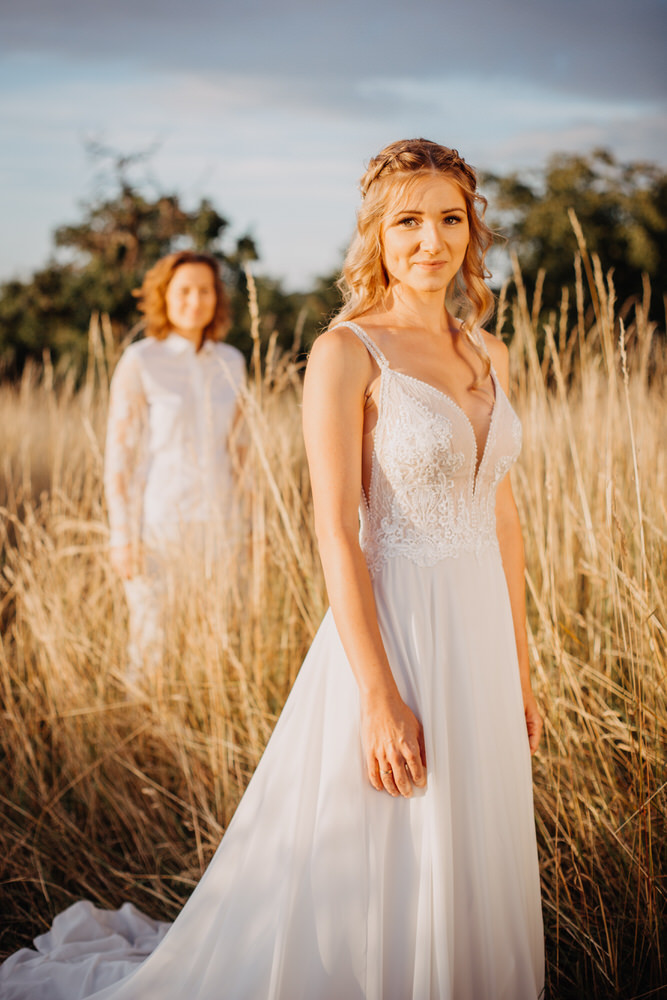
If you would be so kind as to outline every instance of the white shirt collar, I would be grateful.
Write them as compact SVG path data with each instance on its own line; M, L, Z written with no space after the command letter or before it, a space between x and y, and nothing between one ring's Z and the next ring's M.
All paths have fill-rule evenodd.
M186 353L195 354L195 346L192 341L174 332L170 332L164 340L164 345L169 352L176 355ZM213 342L207 339L202 346L201 352L209 353L213 348Z

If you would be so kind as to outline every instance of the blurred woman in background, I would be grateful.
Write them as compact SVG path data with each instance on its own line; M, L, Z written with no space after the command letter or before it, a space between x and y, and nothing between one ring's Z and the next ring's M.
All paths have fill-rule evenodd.
M245 378L245 363L240 351L222 341L229 328L229 301L214 256L184 251L165 256L147 274L137 294L146 322L146 338L131 344L122 355L112 378L105 459L105 484L110 526L110 559L124 583L129 612L129 676L135 678L160 664L164 642L164 610L175 565L195 558L206 574L236 538L239 521L234 482L234 441L238 439L239 397Z

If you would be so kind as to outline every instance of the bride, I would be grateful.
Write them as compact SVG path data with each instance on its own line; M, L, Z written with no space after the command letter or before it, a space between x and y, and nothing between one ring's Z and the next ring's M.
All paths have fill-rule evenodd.
M304 387L304 428L321 556L331 603L264 755L206 874L171 928L149 921L128 906L113 914L79 902L57 918L51 932L8 960L0 971L2 999L214 1000L536 1000L543 988L543 943L530 762L543 726L530 685L525 624L523 544L508 473L520 450L521 428L508 399L508 355L504 345L480 328L493 300L484 282L483 258L491 241L473 171L455 151L422 139L393 143L372 159L360 185L363 198L343 274L344 308L311 350ZM460 320L449 308L453 295L464 305Z

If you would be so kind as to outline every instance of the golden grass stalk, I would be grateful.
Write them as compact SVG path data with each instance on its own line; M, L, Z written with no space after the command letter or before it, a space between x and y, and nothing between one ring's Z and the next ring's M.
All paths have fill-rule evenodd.
M202 873L249 780L325 608L300 427L300 374L295 362L255 339L253 372L244 399L248 453L242 470L251 532L233 568L186 566L169 615L168 649L162 671L139 690L125 686L126 611L121 587L108 566L106 520L102 492L102 451L109 376L119 352L104 323L94 317L90 335L90 362L82 388L29 367L19 385L0 386L3 469L0 521L2 556L0 675L2 702L0 795L5 820L0 826L4 912L2 946L6 953L46 928L56 911L82 895L110 907L129 899L156 916L173 917ZM573 318L567 293L558 313L544 317L538 288L529 304L517 266L511 351L516 405L524 424L524 448L513 479L526 537L529 637L537 695L546 713L545 740L535 760L535 792L548 956L548 995L554 998L657 996L665 976L667 799L666 748L667 459L664 447L665 347L648 320L647 293L621 324L611 283L581 247Z

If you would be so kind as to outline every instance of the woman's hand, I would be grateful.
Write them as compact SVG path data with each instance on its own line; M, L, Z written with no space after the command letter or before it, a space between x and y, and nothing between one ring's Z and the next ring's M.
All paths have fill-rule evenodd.
M129 544L128 545L111 547L109 551L111 565L118 575L124 580L128 580L135 576L137 571L137 562L135 550L133 545Z
M531 755L535 753L539 744L543 727L543 719L538 709L536 701L532 691L527 692L529 693L524 693L524 711Z
M412 797L413 785L421 788L426 786L426 761L422 725L398 695L396 697L364 705L362 711L362 741L369 779L374 788L387 791L392 796Z

